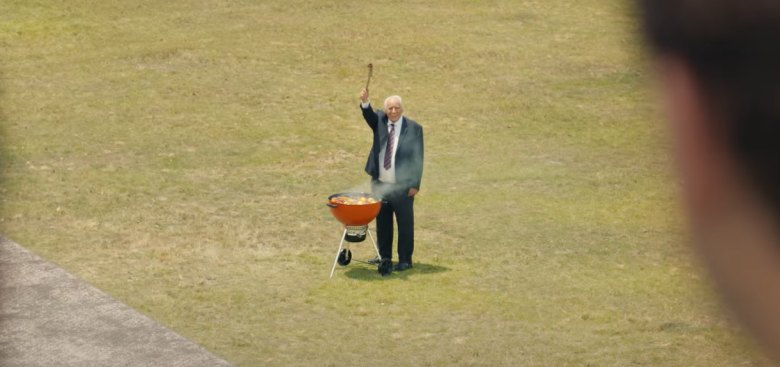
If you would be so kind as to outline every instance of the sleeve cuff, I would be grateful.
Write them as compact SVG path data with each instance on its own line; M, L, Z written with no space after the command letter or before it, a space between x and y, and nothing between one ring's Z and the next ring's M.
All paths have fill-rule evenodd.
M370 106L370 101L368 102L362 103L361 101L361 108L366 109Z

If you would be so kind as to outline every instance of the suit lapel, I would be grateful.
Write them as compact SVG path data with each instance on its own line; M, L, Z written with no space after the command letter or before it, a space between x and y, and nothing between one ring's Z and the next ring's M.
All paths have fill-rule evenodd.
M379 132L378 130L380 143L381 144L380 149L386 145L388 137L388 119L386 115L383 115L378 124Z
M399 136L399 140L398 144L400 147L400 145L403 140L406 133L408 129L408 124L409 126L408 120L404 117L401 118L402 123L401 130Z

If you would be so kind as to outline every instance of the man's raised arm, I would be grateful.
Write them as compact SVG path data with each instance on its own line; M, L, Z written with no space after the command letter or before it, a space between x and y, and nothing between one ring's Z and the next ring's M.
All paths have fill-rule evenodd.
M367 89L363 89L360 94L361 106L362 113L365 120L372 129L375 129L378 124L379 118L375 111L371 107L369 100L369 94Z

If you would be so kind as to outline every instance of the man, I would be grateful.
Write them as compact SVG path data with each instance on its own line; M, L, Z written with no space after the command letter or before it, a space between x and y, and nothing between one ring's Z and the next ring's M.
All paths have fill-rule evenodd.
M373 110L370 104L368 89L363 89L360 96L363 117L373 132L373 143L364 169L372 177L372 192L384 200L376 220L379 253L381 258L377 260L379 273L385 276L393 270L402 271L412 268L413 264L412 257L414 249L414 198L420 189L423 167L423 129L419 124L403 115L402 99L398 96L390 96L384 102L384 110ZM398 225L398 263L392 267L393 219L394 214Z
M676 141L676 156L682 178L683 191L696 245L729 306L771 355L780 362L780 0L638 0L646 36L652 49L667 112Z

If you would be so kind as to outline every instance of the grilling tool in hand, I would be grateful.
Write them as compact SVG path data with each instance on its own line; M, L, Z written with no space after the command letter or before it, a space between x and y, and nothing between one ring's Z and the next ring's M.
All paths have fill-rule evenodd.
M370 63L367 65L368 69L368 76L365 87L365 89L367 92L369 88L369 84L373 73L373 65L374 64Z
M373 72L373 64L369 62L368 67L368 76L365 87L361 92L360 98L362 103L368 103L369 95L368 89Z

